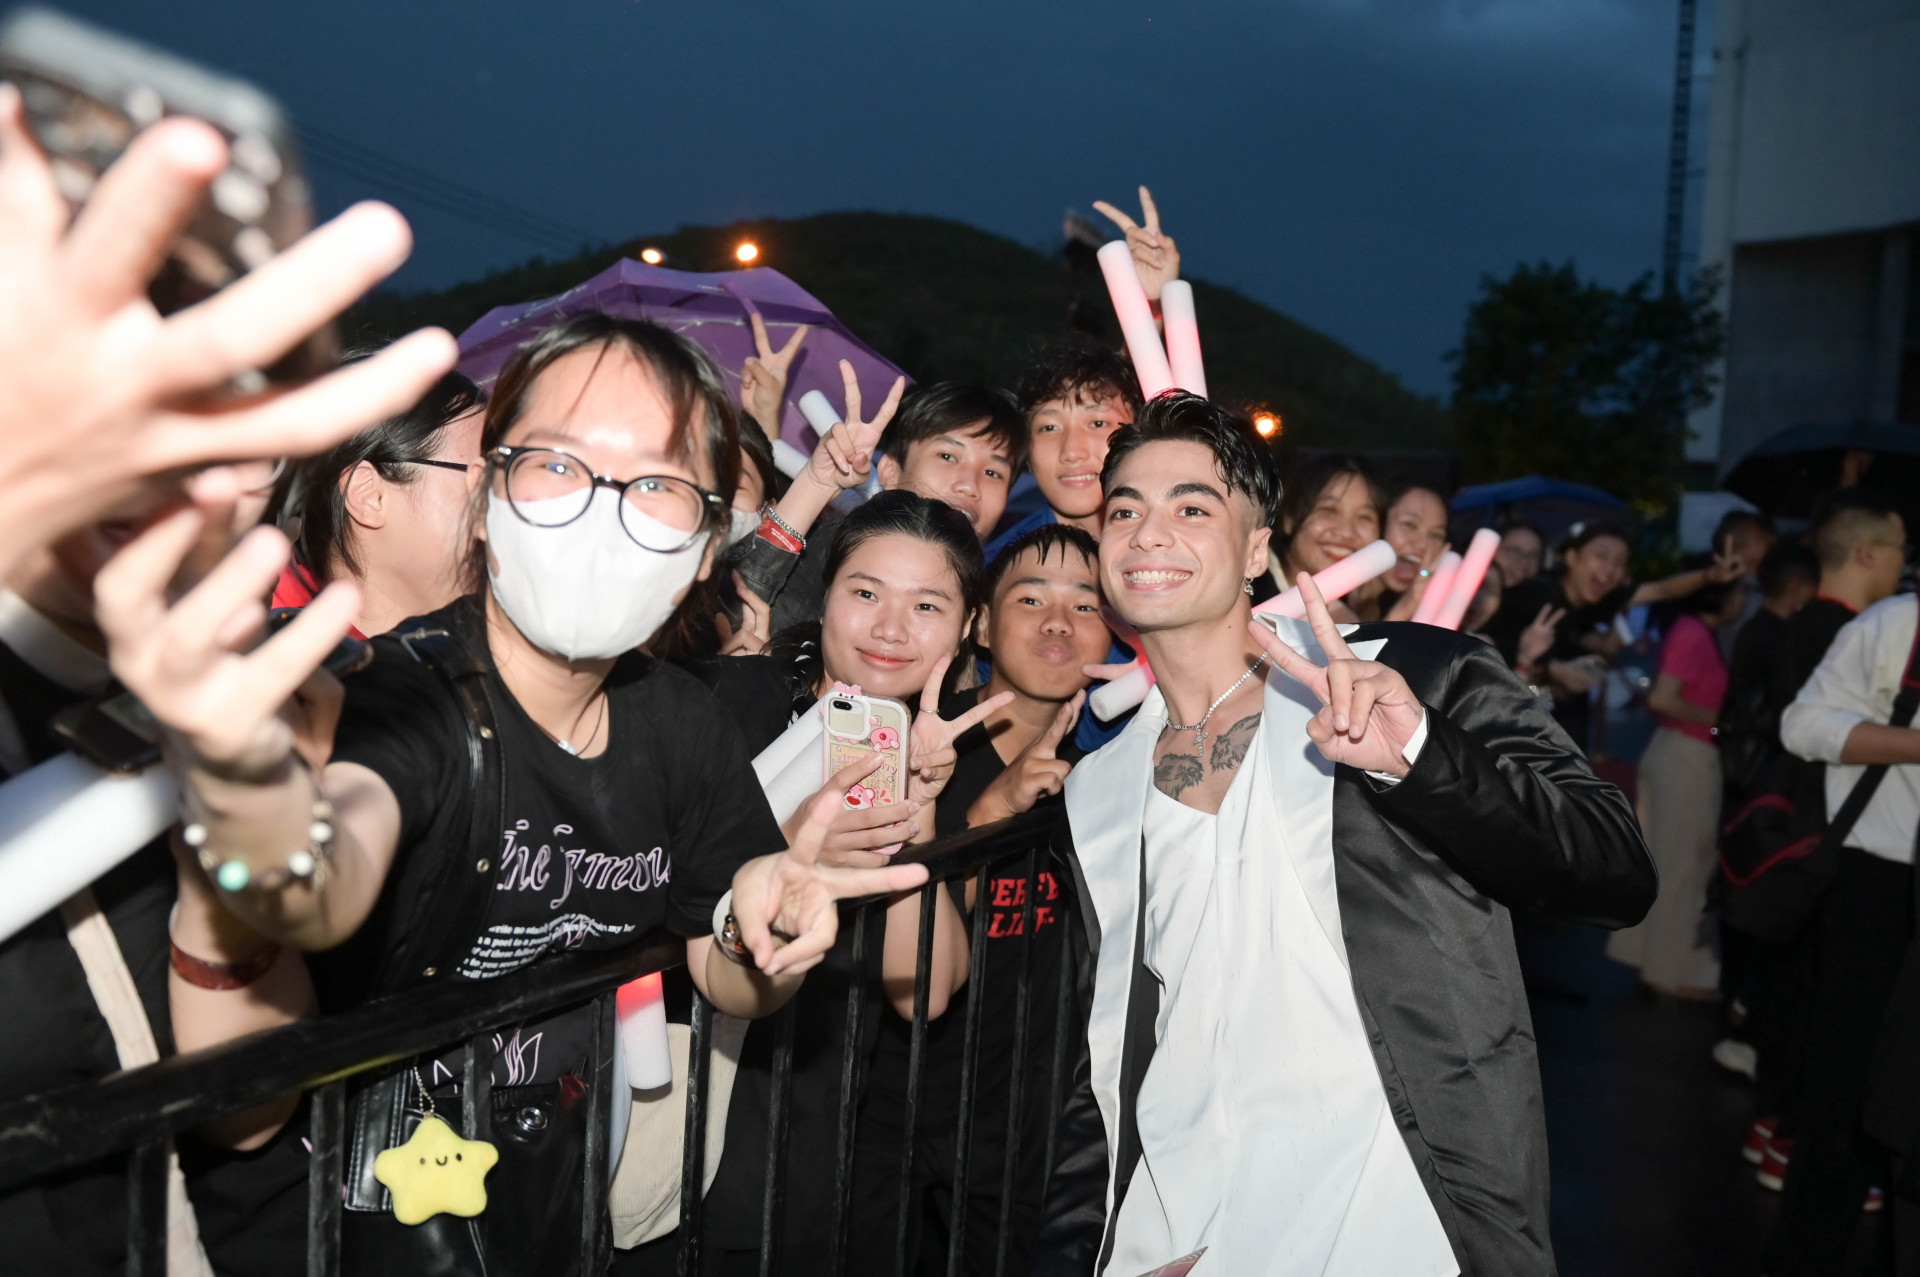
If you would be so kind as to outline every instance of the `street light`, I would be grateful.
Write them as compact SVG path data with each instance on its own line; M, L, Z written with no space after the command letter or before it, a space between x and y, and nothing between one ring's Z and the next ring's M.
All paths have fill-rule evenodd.
M1264 438L1272 439L1282 432L1282 422L1277 414L1269 413L1259 413L1254 420L1254 426L1258 434Z
M759 255L759 248L752 241L746 241L738 245L735 250L734 255L737 261L743 264L749 264L755 261Z
M641 260L648 265L660 265L664 260L664 254L656 247L645 247L640 254Z

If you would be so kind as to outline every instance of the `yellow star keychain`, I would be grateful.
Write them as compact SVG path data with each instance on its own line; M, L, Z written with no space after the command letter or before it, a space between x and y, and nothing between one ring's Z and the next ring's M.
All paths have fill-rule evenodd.
M380 1153L374 1161L375 1178L391 1192L393 1214L401 1224L416 1225L441 1212L468 1218L482 1214L487 1204L484 1176L498 1161L498 1149L489 1142L462 1139L447 1123L433 1114L428 1096L426 1114L407 1141Z

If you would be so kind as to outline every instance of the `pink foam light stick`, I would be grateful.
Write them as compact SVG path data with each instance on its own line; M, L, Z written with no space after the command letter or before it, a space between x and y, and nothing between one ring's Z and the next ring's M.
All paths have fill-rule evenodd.
M1480 587L1501 541L1500 534L1489 528L1480 528L1472 537L1447 597L1431 623L1444 628L1458 631Z
M1129 247L1124 241L1115 241L1100 247L1097 255L1143 395L1150 400L1175 384L1171 368L1143 288L1136 273Z
M1432 572L1425 591L1412 619L1419 623L1436 624L1436 618L1446 601L1462 562L1462 557L1449 549L1442 557Z
M1174 280L1166 283L1162 288L1161 308L1165 331L1165 342L1174 386L1205 398L1207 394L1192 286L1187 281Z
M1313 576L1314 582L1328 601L1340 598L1391 569L1397 558L1397 551L1383 539L1371 543ZM1305 619L1305 601L1296 586L1253 608L1255 614L1284 616L1296 619Z

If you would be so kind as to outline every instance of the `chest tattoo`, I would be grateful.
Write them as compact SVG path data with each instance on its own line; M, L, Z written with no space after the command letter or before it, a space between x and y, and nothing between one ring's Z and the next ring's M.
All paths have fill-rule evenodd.
M1260 724L1261 714L1255 713L1244 717L1214 737L1205 754L1179 749L1164 754L1155 762L1154 785L1163 793L1178 800L1185 791L1236 770L1245 757Z

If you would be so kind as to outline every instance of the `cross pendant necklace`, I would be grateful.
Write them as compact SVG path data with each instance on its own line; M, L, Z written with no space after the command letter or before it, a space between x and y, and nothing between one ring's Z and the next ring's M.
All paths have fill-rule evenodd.
M1248 670L1216 699L1196 724L1185 725L1168 722L1168 728L1175 731L1195 731L1195 749L1203 749L1209 733L1205 730L1207 723L1222 704L1264 665L1268 658L1264 653Z

